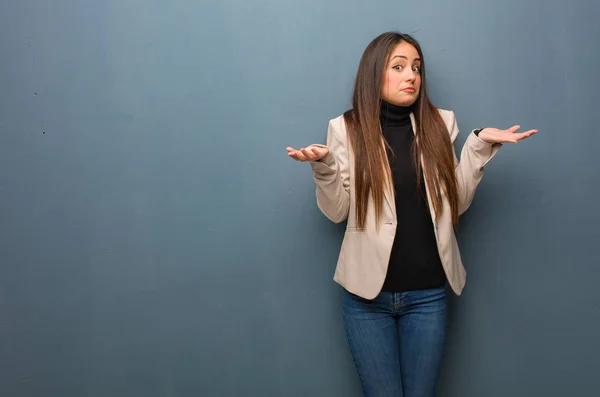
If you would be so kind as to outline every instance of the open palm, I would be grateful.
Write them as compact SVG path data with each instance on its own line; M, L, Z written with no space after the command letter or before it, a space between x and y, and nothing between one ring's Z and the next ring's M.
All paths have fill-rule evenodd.
M287 147L288 155L295 160L303 162L308 161L317 161L321 159L326 156L329 152L329 148L325 146L319 145L311 145L311 146L297 150L291 147Z
M519 125L516 125L506 130L502 130L494 128L485 128L481 130L478 136L482 140L489 143L517 143L521 140L525 139L537 133L539 131L534 129L519 133L517 133L520 127Z

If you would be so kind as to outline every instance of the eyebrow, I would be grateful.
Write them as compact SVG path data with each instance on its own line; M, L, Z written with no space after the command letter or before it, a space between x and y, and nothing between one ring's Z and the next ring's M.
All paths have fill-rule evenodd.
M408 61L408 58L406 56L400 55L396 55L390 59L393 60L395 58L400 58L404 59ZM415 58L414 61L421 61L421 59L419 58Z

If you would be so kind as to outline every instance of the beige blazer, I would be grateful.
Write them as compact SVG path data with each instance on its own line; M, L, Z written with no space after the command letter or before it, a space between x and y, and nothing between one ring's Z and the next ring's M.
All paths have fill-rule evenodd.
M365 229L362 231L357 229L355 205L354 180L354 160L343 116L339 116L329 122L327 137L327 146L331 150L328 155L319 161L311 162L316 188L316 197L318 206L325 216L335 223L347 220L347 225L334 276L334 280L350 292L367 299L374 299L380 292L385 279L391 251L396 231L397 219L395 207L395 194L392 186L386 191L383 210L378 229L372 200L368 204ZM455 158L459 198L459 214L464 213L471 204L477 187L483 176L483 168L502 145L486 143L471 132L462 149L460 162ZM439 253L448 282L455 293L460 296L466 281L466 272L462 262L453 227L449 202L444 198L444 210L440 217L436 219L429 193L429 186L425 185ZM447 127L453 144L460 132L453 111L439 109L439 111ZM410 114L413 130L416 131L414 114Z

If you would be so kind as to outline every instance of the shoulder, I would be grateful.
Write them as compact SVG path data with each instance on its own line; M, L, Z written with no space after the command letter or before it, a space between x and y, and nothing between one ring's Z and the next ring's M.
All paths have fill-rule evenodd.
M447 126L448 124L452 125L455 121L456 120L454 112L450 110L438 108L439 113L443 120L446 124Z
M334 118L329 120L329 124L328 129L334 133L338 134L342 136L346 136L347 134L346 121L347 113L344 113Z
M336 126L340 124L344 124L345 113L340 115L330 120L329 123L332 124L336 125Z
M449 133L453 142L456 138L459 132L456 117L453 111L439 108L438 109L441 117L444 122Z

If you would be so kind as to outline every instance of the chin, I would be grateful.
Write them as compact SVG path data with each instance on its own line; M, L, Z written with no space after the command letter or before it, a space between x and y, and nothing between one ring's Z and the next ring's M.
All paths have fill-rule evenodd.
M404 98L405 99L394 101L393 103L398 106L407 107L411 106L416 102L417 98L406 99Z
M417 101L419 93L415 93L411 94L403 92L399 92L398 94L390 98L389 102L395 104L396 106L400 106L407 107L412 105Z

